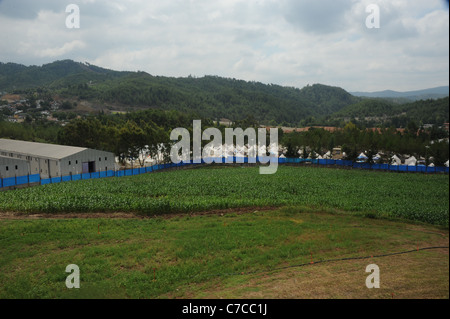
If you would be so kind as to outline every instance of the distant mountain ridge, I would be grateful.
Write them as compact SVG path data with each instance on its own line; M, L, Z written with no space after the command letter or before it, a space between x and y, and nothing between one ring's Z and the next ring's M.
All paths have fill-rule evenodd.
M407 92L386 91L369 93L358 92L351 94L342 88L320 84L309 85L302 88L284 87L279 85L212 76L178 78L152 75L145 72L114 71L86 63L82 63L69 60L62 60L39 66L26 66L14 63L0 63L0 92L26 92L40 88L60 98L75 101L89 101L98 110L111 109L125 111L150 108L179 111L185 113L193 113L202 117L216 120L224 118L234 121L250 119L266 125L303 126L322 124L339 125L340 121L350 118L396 118L399 126L411 120L418 122L425 120L429 123L439 123L448 119L448 99L410 105L412 96L427 96L425 100L448 95L448 86L423 90ZM397 107L400 98L405 107ZM364 98L363 94L373 95Z
M359 97L385 98L403 98L414 101L424 99L432 99L441 98L449 96L449 86L441 86L439 87L420 90L401 92L389 90L380 91L376 92L349 92L353 95Z

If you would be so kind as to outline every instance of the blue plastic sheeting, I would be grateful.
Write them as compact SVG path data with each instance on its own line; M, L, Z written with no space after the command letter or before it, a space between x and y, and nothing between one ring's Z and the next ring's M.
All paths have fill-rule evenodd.
M399 165L398 167L398 171L402 171L403 172L408 171L408 166L406 165Z
M436 172L436 168L434 167L427 167L427 173L435 173Z
M115 173L116 178L117 177L123 177L125 173L125 171L121 170L117 171Z
M437 173L438 172L445 172L445 167L435 167Z
M407 170L410 172L417 172L416 166L408 166Z
M416 168L417 172L426 172L427 168L425 165L418 165Z
M145 167L141 167L140 169L139 167L139 174L143 174L147 172L146 171Z
M124 176L132 176L133 174L133 170L131 169L126 170L124 172Z
M24 176L20 176L16 178L16 185L18 185L27 184L28 182L28 175Z
M75 174L77 175L72 175L72 181L77 181L82 179L82 178L81 174Z
M100 176L99 172L93 172L95 173L91 173L91 177L92 179L96 179L100 178Z
M15 186L16 185L16 181L15 177L10 177L12 178L4 178L3 181L3 187Z
M389 170L394 171L398 171L398 165L390 165L389 168Z
M99 177L102 178L106 178L107 176L107 172L106 171L103 171L99 172Z
M41 179L41 185L51 184L49 183L51 183L51 179Z
M132 171L133 169L132 175L139 175L140 173L140 172L139 168L133 168Z
M113 170L109 170L106 172L106 176L109 177L114 177L115 176L115 172Z
M326 165L327 163L328 162L324 159L319 159L318 161L319 165Z
M51 178L51 183L60 183L61 181L61 177L53 177L55 178Z
M148 173L153 171L153 168L151 167L146 167L146 172Z
M1 178L0 180L0 188L4 187L3 186L3 183Z
M40 176L39 174L35 174L33 175L29 175L29 182L32 183L36 183L40 181Z
M83 180L88 179L90 179L91 178L90 173L84 173L82 174L81 175Z
M62 178L62 182L67 182L72 180L72 176L68 175L69 176L63 176Z

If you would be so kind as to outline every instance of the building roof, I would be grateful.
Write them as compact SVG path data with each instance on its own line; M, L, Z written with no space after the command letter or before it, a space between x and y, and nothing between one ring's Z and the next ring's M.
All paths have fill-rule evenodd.
M0 151L18 153L24 155L47 158L54 159L61 159L73 155L82 151L87 150L87 148L67 146L50 144L24 141L5 139L0 139Z

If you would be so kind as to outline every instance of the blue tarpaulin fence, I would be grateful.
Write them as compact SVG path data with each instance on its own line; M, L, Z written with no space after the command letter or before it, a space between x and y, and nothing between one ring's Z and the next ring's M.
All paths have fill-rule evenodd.
M155 165L150 167L145 167L122 170L115 171L111 170L101 172L87 173L49 178L41 178L39 174L30 175L6 178L0 178L0 188L12 187L27 184L34 184L39 183L42 185L73 181L111 177L133 176L153 172L159 170L190 165L200 164L189 161L176 164L172 163ZM426 173L449 173L449 167L429 167L422 165L415 166L399 165L379 164L359 163L346 160L318 159L286 158L278 158L278 164L302 164L307 163L319 165L334 166L345 166L360 169L380 170L397 172ZM220 163L251 163L255 160L250 160L246 157L231 157L227 158L214 158L215 162ZM256 164L268 159L256 157ZM201 165L206 163L202 158Z

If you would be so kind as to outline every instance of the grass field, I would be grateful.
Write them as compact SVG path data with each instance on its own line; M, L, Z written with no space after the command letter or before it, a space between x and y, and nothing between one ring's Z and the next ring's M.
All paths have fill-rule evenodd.
M146 215L155 215L194 212L243 207L258 207L296 205L311 207L331 208L365 215L371 217L403 218L448 227L449 219L449 175L400 174L359 170L346 170L304 167L291 167L281 166L275 175L259 175L257 167L225 167L182 170L147 174L130 177L114 178L63 183L0 193L0 211L33 213L96 212L133 212Z
M372 256L425 247L448 245L448 230L431 226L408 225L404 223L372 219L344 214L333 214L297 208L283 208L275 211L258 211L241 214L218 214L189 217L130 219L75 219L1 220L0 225L0 298L390 298L394 292L396 298L448 298L449 268L448 249L417 251L405 255L333 262L320 264L321 260L353 257ZM381 276L381 289L367 289L365 267L373 262L379 265ZM76 264L80 267L81 289L67 289L65 267L69 264ZM299 264L308 264L301 267L283 268Z
M211 167L199 169L170 171L129 177L62 183L0 193L0 298L449 298L449 261L448 248L419 250L428 247L448 247L449 176L393 173L301 167L280 167L276 175L268 176L259 175L257 168ZM366 266L372 263L380 265L381 289L366 289ZM81 289L67 289L65 269L70 263L80 266ZM381 257L376 256L411 250L406 254ZM336 260L354 257L370 257L366 259Z

